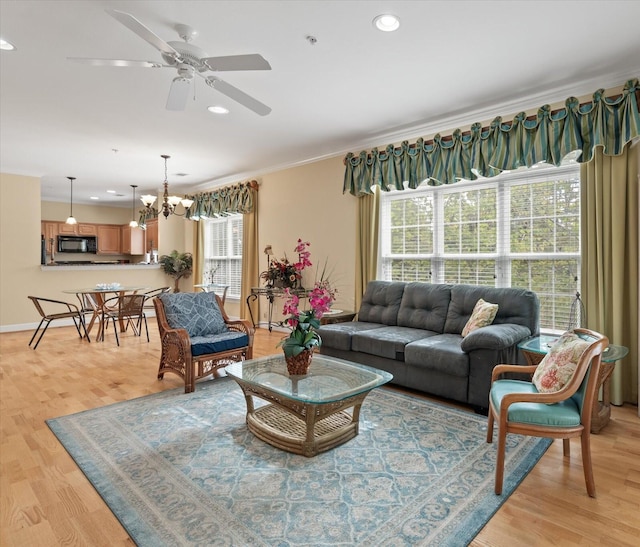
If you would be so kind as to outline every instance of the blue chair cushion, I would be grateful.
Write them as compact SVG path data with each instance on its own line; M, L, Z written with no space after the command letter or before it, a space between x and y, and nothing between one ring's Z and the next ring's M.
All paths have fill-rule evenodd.
M249 338L247 334L235 331L226 331L228 332L210 336L197 336L191 338L191 352L194 357L207 354L232 350L248 346L249 342Z
M186 330L190 337L213 335L229 331L217 303L215 293L202 293L165 293L158 296L161 300L164 306L168 324L172 329L181 328Z
M570 398L564 401L552 404L538 403L516 403L509 406L508 415L508 421L513 422L538 425L550 427L570 427L579 425L581 422L580 409L573 399ZM514 380L505 380L496 380L492 385L490 393L490 399L495 408L499 410L502 399L505 395L513 393L539 393L533 383Z

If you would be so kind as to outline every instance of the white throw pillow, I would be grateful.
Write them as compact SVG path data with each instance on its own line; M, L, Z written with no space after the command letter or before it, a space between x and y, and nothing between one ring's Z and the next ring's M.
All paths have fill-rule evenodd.
M477 302L471 315L461 333L462 337L466 337L470 333L478 328L490 325L494 320L498 310L498 304L493 304L485 301L481 298Z

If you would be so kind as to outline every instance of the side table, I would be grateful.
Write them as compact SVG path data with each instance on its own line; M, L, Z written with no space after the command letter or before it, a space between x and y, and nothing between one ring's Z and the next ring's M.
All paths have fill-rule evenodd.
M628 353L627 347L610 344L602 353L600 372L597 385L602 389L602 401L596 400L592 410L591 433L598 433L606 426L610 419L611 410L610 395L610 379L617 361L625 357ZM558 340L559 336L549 335L542 335L522 341L518 346L526 360L528 365L536 365L540 363L553 344Z
M347 311L336 309L334 309L329 312L324 314L320 321L321 325L333 324L352 321L357 313L351 311Z

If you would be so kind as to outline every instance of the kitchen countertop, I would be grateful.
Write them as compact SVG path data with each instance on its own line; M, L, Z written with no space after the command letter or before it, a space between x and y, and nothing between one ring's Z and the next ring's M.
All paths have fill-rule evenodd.
M104 263L79 263L44 265L40 266L41 271L86 271L108 270L110 271L117 270L160 269L160 264L149 264L131 263L127 264L102 262Z

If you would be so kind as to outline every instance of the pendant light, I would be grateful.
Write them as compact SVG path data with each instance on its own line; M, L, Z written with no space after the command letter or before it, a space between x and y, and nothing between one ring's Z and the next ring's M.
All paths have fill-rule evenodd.
M78 223L77 222L73 215L73 182L75 179L75 177L68 176L70 177L66 177L70 180L70 186L71 190L70 197L70 216L66 219L66 224L74 225Z
M138 227L138 223L135 219L135 194L137 186L138 185L129 185L133 188L132 207L132 219L129 225L132 229Z

